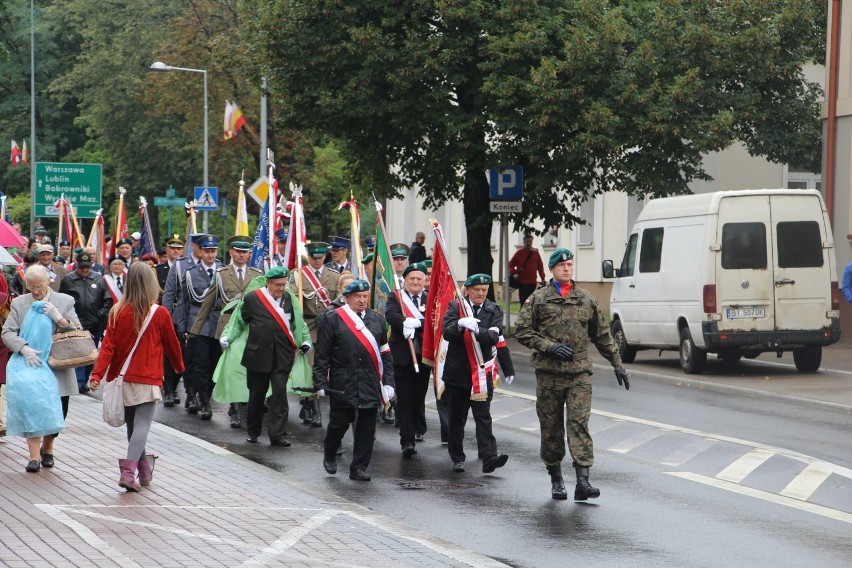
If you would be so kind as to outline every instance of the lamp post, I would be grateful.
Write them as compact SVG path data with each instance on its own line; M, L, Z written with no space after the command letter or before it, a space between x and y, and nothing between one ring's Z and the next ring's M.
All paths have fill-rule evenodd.
M203 74L204 90L204 133L203 156L203 183L205 190L209 187L208 170L208 93L207 70L201 69L186 68L171 66L159 61L157 61L150 66L151 70L160 72L175 71L180 71L198 73ZM208 210L203 211L203 232L208 233Z

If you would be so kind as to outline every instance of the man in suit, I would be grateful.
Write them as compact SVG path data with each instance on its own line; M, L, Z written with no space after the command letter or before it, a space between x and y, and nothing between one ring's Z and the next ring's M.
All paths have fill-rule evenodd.
M221 353L221 347L215 335L221 306L216 304L204 318L200 318L200 326L195 328L196 332L192 332L203 302L211 294L216 296L216 273L223 265L217 260L218 240L215 236L208 235L197 242L201 252L201 262L187 270L183 290L183 300L187 307L183 328L189 332L185 351L192 354L185 374L189 376L189 380L194 386L200 409L200 419L209 421L212 417L210 401L213 388L212 375Z
M252 278L264 274L259 270L247 265L250 256L252 245L250 237L237 235L229 238L227 242L232 263L218 269L215 274L215 290L208 294L202 303L190 333L196 335L200 335L204 324L215 309L219 310L231 301L242 299L245 290ZM231 312L220 313L215 329L214 337L218 340L222 337L222 333L231 317ZM228 413L231 418L231 428L239 428L241 424L238 403L231 402Z
M54 261L54 249L52 245L47 244L43 244L38 246L36 250L37 254L38 264L44 266L48 272L48 281L51 289L56 292L59 292L62 279L69 273L63 264Z
M302 302L303 316L309 329L312 343L316 345L317 337L316 316L326 310L334 298L340 273L332 268L323 265L329 247L328 243L318 241L307 244L308 264L301 267ZM301 398L301 408L299 416L305 424L310 424L314 427L322 427L322 419L318 398L311 396ZM298 278L290 278L290 289L297 293L298 289ZM309 362L313 366L313 353L309 353Z
M133 261L133 241L129 238L123 238L116 242L116 255L124 260L125 264L128 268Z
M351 272L352 268L348 255L351 245L350 239L337 236L330 236L329 239L331 255L332 259L324 265L339 272L347 270Z
M415 447L417 441L422 441L426 430L425 413L425 397L428 390L431 368L422 363L422 339L427 295L424 291L426 268L422 263L415 263L408 266L403 273L405 287L400 291L401 305L396 294L392 294L388 299L385 316L391 329L389 343L393 357L396 394L396 414L403 457L409 458L417 453ZM411 340L419 370L415 371L408 340Z
M294 317L293 296L287 289L289 270L283 267L274 267L265 273L266 286L246 294L241 310L242 317L248 327L248 337L241 364L246 368L249 397L247 412L247 442L256 444L261 433L264 412L263 407L268 389L272 387L272 394L268 402L267 426L271 445L288 447L292 444L285 437L289 411L286 389L286 384L294 363L296 348L306 353L312 348L310 337L304 319Z
M345 305L324 315L324 321L320 327L313 371L313 380L319 396L324 395L327 389L331 397L328 430L325 438L323 466L328 473L333 474L337 472L336 451L350 424L354 423L354 446L349 478L358 481L368 481L372 478L366 471L371 461L378 409L394 397L393 362L387 341L386 320L368 307L370 284L365 280L353 280L343 290Z
M483 473L490 473L507 463L508 455L497 453L496 440L493 435L490 411L490 404L493 394L493 349L499 341L503 319L502 309L486 298L493 279L486 274L473 274L465 280L465 296L461 303L456 299L449 304L442 321L443 337L449 342L443 376L446 389L442 397L445 401L449 411L448 451L453 463L453 471L459 473L465 472L465 455L463 449L464 429L468 414L471 410L476 426L476 435ZM480 369L475 357L475 344L479 344L485 367Z

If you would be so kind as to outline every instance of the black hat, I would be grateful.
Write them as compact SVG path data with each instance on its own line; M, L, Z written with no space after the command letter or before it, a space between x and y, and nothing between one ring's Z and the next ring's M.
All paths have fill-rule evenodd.
M116 247L123 245L129 245L132 247L133 243L132 239L128 238L124 238L120 240L116 243Z
M61 240L58 244L58 246L71 246L71 245L70 241L66 240Z
M92 258L88 253L83 252L76 255L75 261L78 268L91 267L93 263Z
M157 254L158 256L162 256L166 254L166 247L161 247L157 250Z

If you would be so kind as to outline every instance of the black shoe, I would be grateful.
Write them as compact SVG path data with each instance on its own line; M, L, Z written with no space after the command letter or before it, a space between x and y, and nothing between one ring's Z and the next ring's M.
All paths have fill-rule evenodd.
M41 457L41 466L45 468L54 468L54 456L51 454L43 453Z
M452 467L452 471L455 473L461 473L465 472L465 469L464 462L455 462Z
M418 433L414 435L414 440L418 442L420 442L424 441L424 436L422 433Z
M330 474L336 474L337 468L336 456L329 457L324 454L323 465L326 472Z
M385 424L393 424L395 420L395 413L393 407L391 407L384 413L382 418Z
M30 460L26 466L25 465L25 470L30 473L37 472L41 469L41 465L38 460Z
M169 408L174 407L175 404L174 399L171 393L167 393L164 395L163 402L163 406Z
M566 500L568 496L563 480L556 480L552 481L552 485L551 490L552 498L558 500Z
M175 405L179 405L181 401L179 396L175 393L173 391L172 396L172 400L174 404Z
M246 442L254 444L258 443L258 437L249 435L246 439Z
M79 392L79 394L85 394L89 392L90 392L90 390L88 386L84 385L82 386L80 386L78 390Z
M195 396L194 396L187 400L186 404L186 408L189 414L193 415L199 412L199 406Z
M574 499L576 501L585 501L590 498L596 498L600 496L600 490L589 483L589 468L582 466L575 466L577 480L575 488Z
M413 444L410 443L405 445L402 449L402 453L404 458L409 459L413 456L417 454L417 452Z
M231 416L230 424L230 428L237 429L241 428L241 422L239 414L238 413Z
M492 456L488 458L483 461L482 472L485 473L492 473L496 469L502 467L506 464L508 459L508 455L503 454L496 456Z
M270 445L272 446L289 447L293 444L282 437L278 437L280 438L275 438L270 440Z
M350 471L349 477L351 480L362 481L371 481L371 476L362 469L356 469Z
M202 403L200 412L200 416L199 416L201 420L211 420L213 414L211 409L209 403Z

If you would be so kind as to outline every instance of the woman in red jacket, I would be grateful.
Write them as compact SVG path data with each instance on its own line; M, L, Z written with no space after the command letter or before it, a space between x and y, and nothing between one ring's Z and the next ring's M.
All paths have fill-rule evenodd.
M121 371L141 331L141 337L124 375L123 394L128 443L127 459L119 459L121 475L118 485L129 491L137 491L151 483L153 471L153 459L146 454L145 448L157 401L162 400L160 388L163 383L163 362L165 354L177 373L183 373L184 367L181 350L169 312L156 304L160 289L154 272L144 263L133 263L128 271L123 297L110 311L107 327L90 381L90 389L96 390L104 376L108 382L114 380ZM143 330L143 325L152 308L154 312L147 327ZM138 484L135 478L138 468Z

